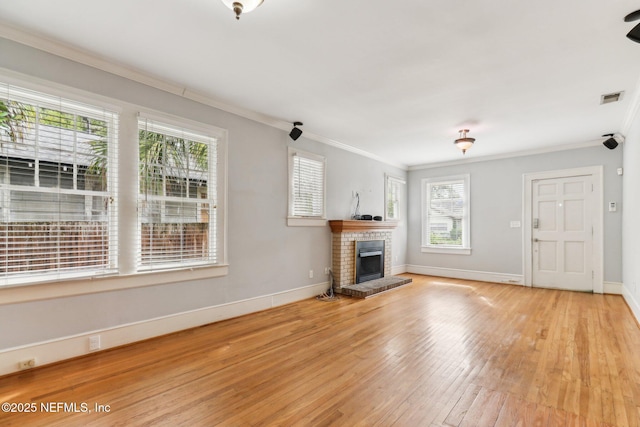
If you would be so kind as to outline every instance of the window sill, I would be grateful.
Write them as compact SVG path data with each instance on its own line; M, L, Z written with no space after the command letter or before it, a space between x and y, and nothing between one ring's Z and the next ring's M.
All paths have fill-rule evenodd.
M307 226L322 227L327 225L327 220L323 218L313 218L291 217L287 217L287 226Z
M444 254L465 255L471 255L471 248L464 248L442 247L428 247L423 246L420 251L423 253L437 253Z
M63 278L41 282L34 282L18 285L8 284L0 287L0 305L55 298L142 287L220 277L228 275L228 265L208 265L206 266L195 266L163 271L140 272L126 275L117 275L99 277Z

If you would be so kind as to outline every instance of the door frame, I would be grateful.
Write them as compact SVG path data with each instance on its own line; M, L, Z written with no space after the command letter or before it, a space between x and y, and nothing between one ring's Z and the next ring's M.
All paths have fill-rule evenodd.
M532 287L533 266L532 215L533 182L537 180L591 175L593 187L593 242L592 255L593 277L593 292L602 294L604 290L603 259L604 244L603 233L603 212L604 206L603 187L603 165L569 169L528 173L523 174L523 217L524 221L523 232L523 260L524 286Z

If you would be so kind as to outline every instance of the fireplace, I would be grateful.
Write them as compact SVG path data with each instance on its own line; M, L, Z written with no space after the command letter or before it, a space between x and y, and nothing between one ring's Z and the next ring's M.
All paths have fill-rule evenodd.
M391 267L392 263L392 233L397 224L384 221L346 220L329 220L332 233L332 269L336 293L340 293L343 286L354 285L356 274L355 269L358 258L356 248L357 242L374 241L383 241L384 245L382 278L392 277Z
M383 221L353 220L329 220L332 233L332 267L334 292L358 298L366 298L411 282L411 279L392 275L392 232L398 223Z
M355 282L356 284L384 277L385 245L385 240L373 240L369 241L356 241L355 260Z

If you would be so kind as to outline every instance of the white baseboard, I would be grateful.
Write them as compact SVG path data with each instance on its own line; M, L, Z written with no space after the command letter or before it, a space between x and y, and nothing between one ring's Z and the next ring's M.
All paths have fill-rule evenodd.
M640 302L637 300L635 298L629 289L624 285L622 289L622 294L625 300L630 308L638 323L640 324Z
M619 282L604 282L603 285L603 293L607 294L611 294L622 295L623 293L623 284Z
M328 289L330 283L325 282L273 294L175 314L100 330L96 330L85 333L8 349L0 351L0 376L19 371L19 362L35 358L37 367L84 355L94 352L89 350L89 337L99 335L102 350L124 345L143 340L232 318L260 311L320 295Z
M396 275L406 273L408 272L406 263L402 265L392 266L391 270L391 274L394 275Z
M405 272L426 275L461 279L482 281L500 283L505 283L523 285L524 281L523 275L499 273L465 270L413 265L408 265ZM618 282L604 282L604 294L612 294L623 295L623 284Z
M523 275L500 273L466 270L414 265L407 265L407 272L424 275L453 278L459 279L512 284L519 285L523 285L524 281Z

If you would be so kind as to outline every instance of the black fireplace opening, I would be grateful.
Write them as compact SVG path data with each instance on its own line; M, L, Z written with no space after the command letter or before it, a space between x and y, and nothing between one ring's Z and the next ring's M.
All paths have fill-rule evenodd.
M385 240L375 240L373 241L357 241L355 255L356 255L355 264L355 284L360 283L384 277L384 262Z

